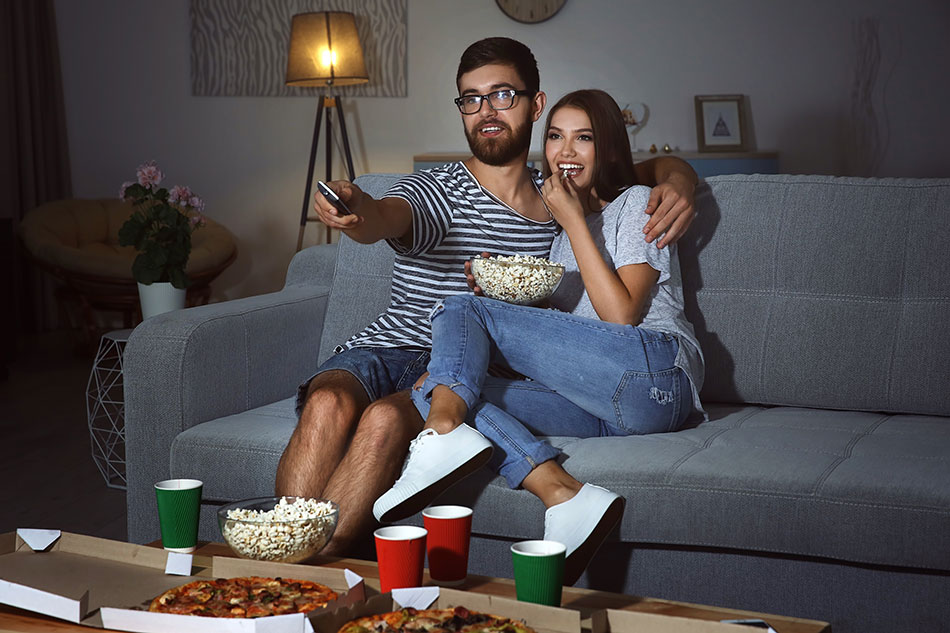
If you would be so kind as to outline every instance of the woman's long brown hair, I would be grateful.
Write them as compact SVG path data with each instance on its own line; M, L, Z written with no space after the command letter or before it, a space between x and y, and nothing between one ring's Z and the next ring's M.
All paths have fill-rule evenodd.
M554 113L561 108L567 106L579 108L587 114L592 124L595 148L595 164L591 181L593 190L600 199L608 202L613 200L625 189L637 183L634 169L629 140L621 111L612 97L604 91L596 89L583 89L566 94L550 109L545 123L544 142L546 147L548 133ZM542 173L545 179L551 176L551 170L545 156L543 162Z

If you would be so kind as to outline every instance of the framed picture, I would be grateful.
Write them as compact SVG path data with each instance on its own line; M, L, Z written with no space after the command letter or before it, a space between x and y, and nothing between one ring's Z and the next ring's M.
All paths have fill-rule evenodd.
M744 108L744 95L698 95L694 97L697 127L698 147L699 152L734 151L745 151L749 149L748 145L749 141L746 126Z

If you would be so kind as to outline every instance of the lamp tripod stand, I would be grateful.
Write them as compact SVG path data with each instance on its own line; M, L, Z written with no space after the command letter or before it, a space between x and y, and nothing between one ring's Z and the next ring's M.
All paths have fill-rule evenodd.
M358 34L354 14L347 12L324 12L298 13L292 17L287 70L285 83L290 86L326 86L326 92L319 100L315 120L297 243L297 253L302 249L304 232L308 221L320 221L315 217L310 217L312 185L317 147L323 119L326 127L326 181L332 180L333 137L332 132L332 110L337 112L345 162L350 181L356 178L343 114L341 97L330 94L332 88L367 83L369 79ZM330 244L331 230L326 227L326 242Z
M312 204L311 191L315 165L315 161L321 128L321 119L325 119L326 133L325 139L326 145L326 182L332 181L332 156L333 152L332 119L332 109L336 109L344 152L344 157L350 182L355 178L355 173L343 114L341 97L328 94L320 98L316 114L308 168L305 192L301 213L300 224L296 249L298 253L302 248L304 233L308 221L318 222L317 218L309 216L309 212ZM330 244L331 229L326 226L326 242Z

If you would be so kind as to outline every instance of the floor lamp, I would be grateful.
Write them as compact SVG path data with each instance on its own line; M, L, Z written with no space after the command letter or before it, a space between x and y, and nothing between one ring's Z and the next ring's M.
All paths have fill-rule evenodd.
M285 84L293 86L326 86L326 92L318 102L310 153L307 177L296 250L300 252L312 202L310 197L314 171L316 152L323 118L326 128L326 181L332 180L332 135L331 110L336 110L349 178L353 180L355 176L342 108L342 101L339 95L329 94L333 87L361 84L369 81L353 14L348 12L313 12L293 15ZM327 244L330 240L330 229L327 227Z

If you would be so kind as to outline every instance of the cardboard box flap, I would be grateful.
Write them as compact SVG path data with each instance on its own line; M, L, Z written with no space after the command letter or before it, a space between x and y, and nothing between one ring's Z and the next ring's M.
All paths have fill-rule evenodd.
M18 608L41 613L72 622L79 623L88 611L88 592L84 593L79 600L75 600L20 584L0 579L0 598L4 603Z
M592 633L750 633L754 631L765 631L765 629L753 628L743 625L649 613L612 610L608 609L592 613Z
M28 528L18 528L16 531L17 536L21 539L34 551L42 551L47 549L61 537L61 531L57 530Z
M55 550L46 552L19 551L2 557L3 576L6 580L78 601L88 591L88 609L90 613L103 606L119 606L126 607L139 606L172 587L198 579L198 576L166 576L162 570L72 553ZM0 600L6 602L1 595Z
M402 607L412 607L420 610L427 609L438 600L440 593L440 588L436 586L423 587L401 588L392 589L390 593L395 603Z
M309 613L309 620L315 633L337 633L342 626L351 620L361 617L392 611L394 604L390 594L378 594L363 602L320 613Z
M183 615L131 611L106 607L102 609L102 621L106 628L144 633L166 633L172 631L180 633L309 633L304 614L299 613L252 619L211 618Z
M215 556L212 560L211 573L213 578L222 578L244 576L278 577L313 581L329 586L339 592L345 591L348 585L344 569L282 563Z
M99 559L155 569L164 570L168 552L162 549L129 543L64 532L61 537L52 547L52 551L70 552ZM200 561L197 557L195 561L196 565ZM195 575L200 571L196 569Z

